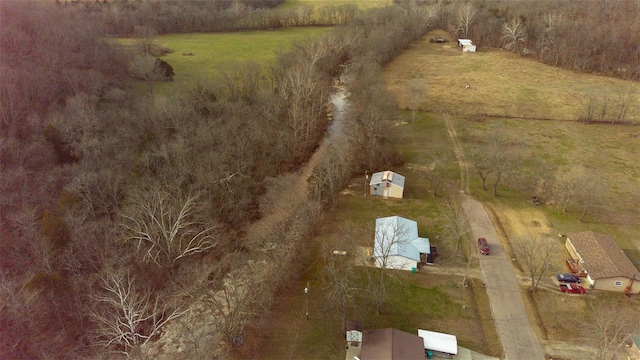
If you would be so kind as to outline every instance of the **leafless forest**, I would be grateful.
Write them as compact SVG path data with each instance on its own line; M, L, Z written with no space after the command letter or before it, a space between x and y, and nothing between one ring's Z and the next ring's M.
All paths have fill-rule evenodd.
M243 327L268 310L275 292L306 263L305 242L350 175L403 162L389 142L385 121L397 115L379 73L379 68L432 28L467 33L478 45L508 48L524 55L529 48L540 61L581 71L592 71L636 80L640 72L640 25L637 1L561 2L447 2L397 1L394 6L364 11L349 5L279 10L272 7L281 1L246 1L168 2L158 1L30 2L0 1L0 357L11 359L65 359L117 354L135 355L147 344L157 342L167 324L188 314L196 300L208 305L218 317L208 327L216 336L193 357L210 355L215 347L241 346ZM218 81L196 86L179 96L154 97L132 91L131 55L105 41L109 36L132 36L143 27L157 33L228 31L331 24L336 28L315 40L297 43L290 52L280 54L269 68L270 87L260 88L254 63L241 63ZM308 161L327 130L327 101L338 76L346 77L351 112L344 128L349 146L328 153L332 161L320 161L312 179L312 200L287 211L270 207L273 198L290 188L289 175ZM270 211L286 211L285 218L257 240L246 235L249 226Z

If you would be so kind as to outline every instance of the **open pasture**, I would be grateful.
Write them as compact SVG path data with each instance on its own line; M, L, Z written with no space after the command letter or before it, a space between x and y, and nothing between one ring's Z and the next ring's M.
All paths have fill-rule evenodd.
M205 83L215 78L219 72L221 66L236 64L251 61L261 64L264 84L268 81L268 66L276 57L279 51L285 51L291 48L295 42L316 37L331 29L327 27L304 27L300 28L284 28L267 31L254 31L227 33L196 33L163 35L156 38L156 44L171 51L161 58L173 67L175 74L174 82L156 84L159 93L178 92L182 89L190 87L200 82ZM131 46L135 44L135 39L121 39L120 43Z
M497 49L486 49L479 45L477 53L463 53L458 49L456 40L443 31L433 31L386 67L386 76L390 89L395 93L397 104L402 108L410 108L407 92L410 82L415 81L425 87L426 91L419 101L419 109L432 112L445 111L455 114L471 116L485 115L501 117L576 120L586 113L587 104L591 98L596 106L596 118L600 115L601 105L606 102L607 112L605 119L612 118L618 112L623 101L626 107L626 121L640 122L640 83L591 74L582 74L546 65L529 58L523 57ZM443 44L429 42L440 35L450 41Z

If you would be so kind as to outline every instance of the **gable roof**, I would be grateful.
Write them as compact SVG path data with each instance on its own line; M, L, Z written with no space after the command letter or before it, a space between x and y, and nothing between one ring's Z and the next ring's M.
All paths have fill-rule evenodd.
M405 177L399 174L395 173L391 171L381 171L383 172L378 172L371 175L371 179L369 185L373 185L378 184L389 182L400 187L404 188L405 181Z
M374 246L374 255L377 257L399 255L416 261L420 261L420 253L430 254L430 246L429 239L419 237L418 234L417 222L397 216L392 216L376 219Z
M640 273L638 270L615 242L612 236L588 231L567 234L567 237L578 254L584 262L584 266L589 275L592 279L598 279L618 277L635 278L640 280Z
M363 337L362 348L360 358L362 360L389 360L393 359L408 360L425 360L425 353L423 345L423 340L418 336L395 329L391 328L382 329L365 330Z
M472 41L469 39L458 39L459 44L460 46L473 45Z

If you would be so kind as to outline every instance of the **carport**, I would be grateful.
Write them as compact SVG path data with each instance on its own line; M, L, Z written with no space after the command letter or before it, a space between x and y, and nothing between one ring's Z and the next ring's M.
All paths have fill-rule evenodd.
M423 339L424 347L425 351L431 351L433 356L433 354L438 355L442 354L447 356L456 355L458 351L457 343L457 339L455 335L448 334L418 329L418 336Z

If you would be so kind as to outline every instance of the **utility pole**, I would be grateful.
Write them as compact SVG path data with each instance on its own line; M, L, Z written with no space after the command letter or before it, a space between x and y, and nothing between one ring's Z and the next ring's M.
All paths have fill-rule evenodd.
M305 305L306 318L308 321L309 313L309 282L307 282L307 285L304 290L306 295L306 307Z
M365 174L364 191L364 197L368 196L367 195L368 185L368 172L369 171L365 170Z

